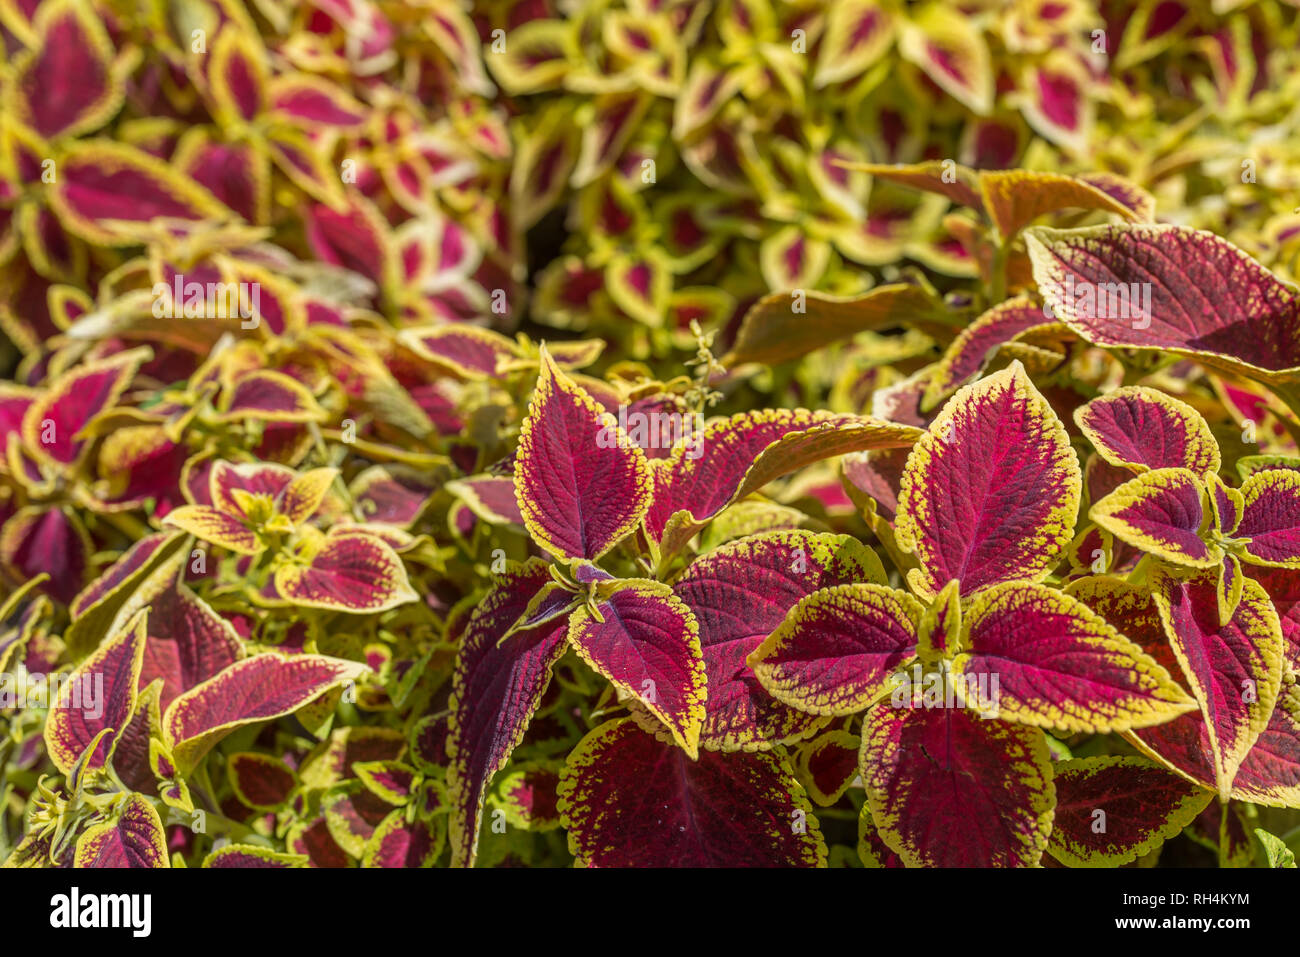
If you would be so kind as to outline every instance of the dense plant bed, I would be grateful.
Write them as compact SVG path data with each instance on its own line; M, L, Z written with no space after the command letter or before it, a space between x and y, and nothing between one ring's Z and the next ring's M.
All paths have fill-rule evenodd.
M1284 3L662 0L458 3L454 0L16 0L0 4L0 424L0 859L9 867L848 866L1294 866L1300 817L1300 304L1293 283L1300 248L1297 11Z

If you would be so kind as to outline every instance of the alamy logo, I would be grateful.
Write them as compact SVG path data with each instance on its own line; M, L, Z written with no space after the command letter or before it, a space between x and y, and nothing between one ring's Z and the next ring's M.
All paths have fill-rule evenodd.
M155 283L152 290L154 299L152 311L155 318L213 318L217 319L240 318L242 329L256 328L260 320L260 284L240 282L208 282L186 281L182 274L176 273L171 286L163 282Z
M1044 300L1043 313L1046 318L1055 318L1055 310L1052 303L1060 303L1064 310L1081 319L1109 319L1129 321L1134 329L1145 329L1150 326L1152 314L1152 283L1109 283L1075 282L1073 274L1066 274L1064 283L1046 282L1039 287Z
M704 417L701 413L651 412L632 411L620 405L616 424L613 416L606 413L603 418L603 425L597 436L597 447L604 448L632 445L645 449L671 449L681 443L685 448L685 459L697 460L703 453Z
M81 894L78 887L73 886L68 894L56 894L51 899L50 927L64 929L89 928L130 928L136 938L149 937L151 930L151 894Z
M21 668L16 672L0 672L0 709L48 709L61 700L65 707L82 712L90 720L98 720L104 714L104 675L98 672L88 673L75 676L65 673L45 675L29 672Z
M918 663L911 670L895 673L891 678L890 705L895 708L955 708L966 707L976 711L983 719L998 717L1000 694L998 674L986 672L958 675L925 670ZM964 693L960 698L956 694L958 682L962 685Z

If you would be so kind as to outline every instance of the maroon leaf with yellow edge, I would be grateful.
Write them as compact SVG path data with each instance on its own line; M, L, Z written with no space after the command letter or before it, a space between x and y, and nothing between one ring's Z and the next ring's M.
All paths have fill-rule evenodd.
M1273 711L1268 723L1244 758L1233 780L1231 794L1232 799L1273 807L1300 808L1300 722L1280 703ZM1205 788L1216 790L1216 759L1205 720L1200 713L1190 713L1167 724L1132 732L1126 735L1142 752Z
M223 28L217 37L207 64L211 92L216 104L218 117L224 124L235 125L253 120L265 110L268 102L267 81L267 54L255 37L230 24Z
M1080 178L1064 174L1021 170L985 171L980 174L980 184L985 209L1001 237L1008 239L1039 216L1067 208L1097 209L1119 214L1132 221L1143 219L1143 213L1149 214L1155 202L1149 198L1138 210L1117 199L1109 193Z
M846 731L835 729L826 732L801 748L798 757L798 770L811 798L821 807L836 804L858 775L858 758L860 747L860 738Z
M894 16L885 4L870 0L850 0L830 8L813 78L813 86L818 89L858 77L876 62L886 51L893 40L895 27Z
M744 412L710 423L703 432L675 446L670 457L653 464L654 496L644 520L650 534L660 540L665 553L673 552L724 508L781 476L821 460L849 452L909 447L923 434L920 429L864 416L784 409ZM688 513L675 519L677 512Z
M516 343L496 332L467 325L440 325L404 330L400 339L414 352L440 371L466 379L488 379L497 377L499 365L518 358L519 349Z
M216 420L223 422L252 419L283 423L294 422L323 421L327 415L319 406L309 389L288 375L270 370L258 370L241 376L227 389L222 392Z
M998 347L1015 340L1023 333L1053 321L1044 316L1043 308L1028 297L1018 297L1000 303L986 311L960 332L948 348L926 385L922 410L927 411L985 367Z
M809 802L785 760L769 752L704 753L694 762L680 749L640 730L631 718L610 720L587 734L569 756L559 785L559 807L571 850L582 866L595 867L815 867L825 864L826 848Z
M1215 778L1219 792L1226 800L1238 769L1257 739L1268 725L1279 695L1283 675L1284 643L1279 617L1262 586L1246 578L1241 599L1230 621L1220 624L1216 572L1208 571L1186 580L1157 570L1152 583L1152 593L1172 646L1203 715L1214 757Z
M141 689L156 679L162 679L159 704L163 712L178 695L212 677L243 656L242 644L233 626L186 586L168 577L163 587L150 593L148 583L133 601L147 600L150 608L146 630L147 634L139 681Z
M899 51L903 58L919 66L931 80L969 109L981 116L991 112L994 98L994 76L989 49L983 35L966 15L955 15L941 3L931 3L901 26Z
M701 647L706 671L705 719L700 738L701 747L712 750L761 750L805 736L819 723L804 713L775 700L763 687L745 660L782 621L799 600L826 587L855 582L884 581L884 572L877 557L853 538L794 530L762 534L727 543L694 561L673 585L674 593L690 607L699 623Z
M179 768L188 772L222 738L242 726L291 714L336 686L355 680L369 670L364 664L309 653L286 657L272 653L264 653L235 662L210 679L178 696L171 704L163 718L166 741Z
M1207 472L1218 472L1221 466L1221 456L1218 444L1205 420L1195 409L1183 402L1155 389L1133 386L1118 389L1077 408L1074 419L1081 430L1107 462L1139 471L1167 468L1185 468L1199 476Z
M146 612L140 612L119 632L108 640L74 670L62 687L45 723L44 738L49 758L60 771L68 773L86 749L104 731L110 732L89 758L89 769L104 766L117 735L124 731L135 708L146 638Z
M19 580L49 574L41 587L59 602L70 602L82 587L92 553L92 541L76 512L71 506L48 508L42 506L26 506L10 517L0 529L0 564L12 570Z
M1143 758L1127 756L1101 756L1060 762L1054 766L1057 804L1048 853L1063 864L1074 867L1119 867L1160 847L1164 842L1180 833L1214 799L1214 792L1191 783Z
M749 656L748 663L763 686L776 700L809 713L830 716L846 716L865 710L888 686L893 672L916 656L917 628L924 607L906 592L876 584L847 584L820 590L799 602L779 627Z
M1075 732L1103 733L1162 723L1197 706L1163 667L1079 600L1043 585L1012 582L996 585L976 595L963 614L964 641L951 669L957 697L976 711L1023 724Z
M370 613L387 610L419 598L411 586L401 559L390 545L374 534L348 530L346 526L339 526L318 542L306 545L306 561L281 566L274 575L274 587L279 596L296 605L357 613Z
M412 822L406 819L405 812L400 809L391 813L381 822L368 839L361 857L361 867L406 868L432 867L443 847L444 836L442 830L431 822L418 818Z
M297 782L294 774L283 761L271 756L255 752L243 752L228 757L227 770L232 788L239 800L249 807L264 812L273 811L283 806L294 790Z
M630 533L640 521L650 504L651 478L648 460L622 429L583 388L558 369L548 353L542 351L539 377L522 430L515 460L515 482L518 505L530 534L540 546L557 557L597 559Z
M910 867L1035 867L1047 846L1056 801L1046 743L1040 730L982 718L965 708L894 708L887 701L869 710L863 724L861 766L869 805L881 840Z
M621 695L634 697L666 725L675 741L692 756L696 756L705 713L705 668L700 644L699 625L689 607L666 584L630 578L597 588L594 606L579 606L569 618L568 640L582 658L599 673L608 678Z
M1056 316L1086 340L1098 345L1163 350L1268 382L1300 381L1300 303L1284 284L1237 247L1211 233L1174 225L1129 225L1064 231L1035 227L1024 233L1039 291Z
M544 832L561 827L557 795L560 777L560 766L529 762L512 770L502 778L496 789L496 799L510 824L531 831Z
M105 140L84 141L69 149L59 164L57 178L46 195L53 209L67 229L92 243L115 245L131 243L143 235L143 227L156 218L191 220L228 218L232 215L209 192L152 156L127 145Z
M1242 554L1243 560L1257 564L1300 569L1300 472L1280 469L1265 469L1251 474L1241 486L1242 508L1241 519L1234 532L1235 537L1249 539Z
M148 357L148 350L130 350L105 359L80 364L58 378L27 409L23 419L22 432L25 448L46 461L65 466L77 463L90 443L76 436L99 413L111 407L128 387L141 363Z
M308 867L308 859L307 855L278 852L260 845L244 844L228 844L207 855L200 866L204 868L239 868L288 869Z
M1168 561L1194 568L1205 568L1218 565L1223 553L1218 545L1207 543L1202 537L1209 523L1204 487L1194 474L1184 468L1162 468L1145 472L1122 485L1091 508L1088 517L1099 526L1130 545Z
M960 390L945 406L912 451L902 476L895 530L900 548L915 555L921 567L908 574L914 592L932 598L949 580L959 580L963 596L1002 580L1041 580L1056 563L1072 537L1081 494L1081 472L1063 425L1017 361L1011 366Z
M77 840L75 866L80 868L170 868L166 837L161 819L149 800L141 795L130 793L112 811L110 820L92 825Z
M1032 128L1048 140L1059 144L1073 152L1085 152L1089 149L1095 110L1089 91L1097 81L1073 52L1059 49L1024 69L1022 73L1019 92L1021 113Z
M102 125L121 105L123 94L122 78L113 63L114 49L102 22L90 6L69 0L41 3L33 23L37 44L31 51L20 54L13 61L14 73L5 105L13 111L13 117L44 138L82 135Z
M756 302L746 313L732 348L722 361L728 367L749 363L774 364L793 359L860 332L882 329L932 318L939 314L941 305L930 292L919 286L901 283L893 283L879 286L860 296L842 297L799 290L773 293Z
M501 639L526 610L531 599L551 578L548 565L538 559L510 569L476 608L465 629L454 667L447 748L449 757L447 783L450 818L449 829L453 866L472 867L476 855L480 819L485 793L493 775L503 767L522 737L550 682L551 668L566 650L566 622L562 619Z

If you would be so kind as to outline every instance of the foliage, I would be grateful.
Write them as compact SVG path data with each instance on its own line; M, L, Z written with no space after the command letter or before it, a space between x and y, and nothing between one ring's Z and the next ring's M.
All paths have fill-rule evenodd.
M1282 3L965 2L719 0L458 3L453 0L45 0L0 4L0 328L11 374L0 385L0 860L13 867L837 866L1151 866L1158 863L1293 867L1300 825L1300 336L1295 11Z

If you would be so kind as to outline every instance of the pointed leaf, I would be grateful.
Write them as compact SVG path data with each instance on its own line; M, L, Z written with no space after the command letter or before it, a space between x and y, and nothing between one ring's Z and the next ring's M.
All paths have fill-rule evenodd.
M1164 842L1180 833L1214 799L1213 791L1200 788L1140 757L1104 756L1064 761L1054 766L1057 805L1048 853L1069 867L1119 867L1160 847Z
M1211 233L1174 225L1131 225L1064 231L1036 227L1025 232L1035 280L1047 304L1073 331L1096 345L1166 350L1223 369L1267 381L1300 381L1300 303L1283 283L1239 249ZM1131 305L1135 295L1150 308L1111 310L1111 304Z
M1013 582L994 586L978 594L963 613L964 648L970 648L953 660L952 673L958 696L977 711L1019 723L1074 732L1102 733L1162 723L1197 706L1165 669L1078 600L1042 585Z
M447 743L448 756L447 781L453 866L472 867L477 851L479 826L486 788L520 741L549 684L553 666L567 649L565 623L550 623L500 640L525 611L533 595L545 584L552 581L547 564L537 559L509 571L475 609L465 630L456 659L449 707L451 714Z
M869 805L881 840L910 867L1032 867L1039 862L1051 831L1055 796L1047 748L1041 731L983 718L962 708L895 708L884 702L868 712L863 724L862 771Z
M1222 557L1222 551L1217 545L1207 544L1201 536L1208 523L1204 488L1194 474L1184 468L1161 468L1145 472L1125 483L1092 507L1088 514L1092 521L1124 542L1168 561L1194 568L1216 567Z
M568 639L581 657L599 673L608 678L621 695L634 697L666 725L675 741L695 758L705 714L705 669L700 645L699 626L689 607L664 584L647 580L627 579L607 590L601 590L594 609L581 605L569 618Z
M519 509L533 538L542 547L556 557L596 559L609 550L637 526L649 505L651 482L649 465L642 451L627 439L626 434L583 388L558 369L549 355L543 352L539 377L521 433L515 464L515 483Z
M219 740L239 727L291 714L332 688L356 679L368 671L366 666L341 659L309 654L300 654L288 658L272 652L238 660L212 678L177 697L164 714L164 731L175 760L182 772L192 769Z
M158 813L146 798L138 794L128 794L123 802L114 812L113 820L90 826L77 841L75 866L79 868L166 868L170 866L165 833Z
M706 715L700 739L701 747L712 750L764 750L776 744L805 736L818 724L806 714L771 698L745 660L782 621L799 600L825 587L856 582L885 580L879 559L853 538L802 531L782 531L758 535L725 544L694 561L673 585L674 593L690 607L699 623L701 645L706 671Z
M909 579L920 596L932 597L950 580L959 579L963 596L996 582L1018 579L1041 580L1054 565L1070 541L1077 516L1081 487L1081 471L1062 424L1018 362L959 391L946 405L913 450L902 477L895 530L900 548L917 556L921 568Z
M1185 468L1198 475L1219 471L1221 464L1220 450L1208 424L1194 408L1155 389L1136 386L1119 388L1076 409L1075 419L1081 430L1107 462L1139 471L1164 468Z
M849 584L823 589L800 601L776 630L747 659L764 688L779 701L813 714L842 717L863 711L887 688L891 675L916 655L917 627L924 607L906 592L875 584Z
M588 733L569 756L559 786L559 808L572 851L584 867L815 867L825 864L826 847L806 796L784 760L768 752L704 753L694 762L682 750L641 731L630 718L609 721Z

